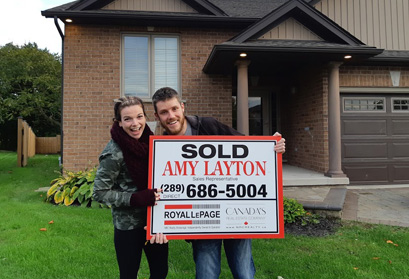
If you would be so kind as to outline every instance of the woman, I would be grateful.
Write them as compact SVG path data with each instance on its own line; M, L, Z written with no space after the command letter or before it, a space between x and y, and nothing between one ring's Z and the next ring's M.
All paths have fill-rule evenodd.
M153 206L160 197L159 193L151 189L147 189L148 183L148 170L149 136L153 134L146 124L146 115L142 100L136 97L122 97L115 103L114 110L115 117L111 130L111 139L99 157L100 164L95 179L93 198L99 202L111 206L114 226L114 242L121 279L126 278L137 278L142 252L144 250L150 269L151 278L166 278L168 270L168 246L166 237L162 234L158 234L146 243L146 232L144 228L146 224L147 206Z

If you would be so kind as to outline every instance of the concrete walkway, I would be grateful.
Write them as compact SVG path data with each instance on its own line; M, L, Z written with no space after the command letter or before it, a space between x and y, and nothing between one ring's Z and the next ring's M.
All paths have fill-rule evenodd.
M284 196L289 198L293 198L300 202L308 210L314 210L331 212L345 220L353 220L370 223L391 225L396 226L409 227L409 184L395 185L370 185L350 186L348 178L329 178L320 173L283 164L283 174Z
M309 186L305 187L300 186L296 187L284 187L284 196L290 198L294 198L304 205L305 209L312 209L325 210L325 204L329 210L335 210L335 206L331 203L331 199L338 207L340 202L342 203L342 210L338 211L342 220L352 220L369 223L390 225L395 226L409 227L409 185L396 185L374 186L363 185L365 186L321 186L313 187ZM331 193L335 190L345 189L344 200L329 197Z

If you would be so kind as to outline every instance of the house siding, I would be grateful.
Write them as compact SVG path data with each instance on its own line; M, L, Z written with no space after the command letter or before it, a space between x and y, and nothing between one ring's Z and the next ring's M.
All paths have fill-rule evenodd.
M87 25L66 25L64 49L64 104L63 133L64 137L63 152L63 167L67 170L80 170L98 164L98 156L110 138L110 131L113 115L113 100L121 96L121 32L147 32L146 28L138 27L105 26ZM236 33L228 30L203 30L168 28L155 28L155 34L177 34L180 38L181 54L182 98L186 103L186 113L195 114L214 117L226 124L231 125L232 119L232 106L231 95L232 89L231 76L206 75L201 71L214 45L231 38ZM152 104L146 103L148 121L154 121Z
M324 41L320 37L310 30L293 18L290 18L285 21L279 25L267 32L262 36L258 39L265 39L270 40L268 39L291 40L305 40Z
M143 11L149 11L172 12L180 12L197 13L197 11L192 8L185 3L181 0L166 1L158 0L116 0L101 9L114 10L120 10Z
M315 5L316 9L324 14L366 44L374 47L390 50L409 50L409 28L407 28L407 22L409 22L409 1L405 0L322 0Z

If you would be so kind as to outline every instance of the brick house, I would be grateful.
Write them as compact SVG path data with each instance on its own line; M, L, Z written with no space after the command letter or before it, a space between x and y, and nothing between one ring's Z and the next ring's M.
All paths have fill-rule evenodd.
M157 88L168 85L177 89L185 102L188 114L209 115L249 135L270 135L279 130L287 140L286 164L312 170L346 183L377 184L409 183L409 27L409 2L405 0L190 0L80 0L43 11L42 16L53 18L63 40L63 166L70 171L97 164L97 157L110 137L109 132L113 115L113 100L123 95L138 95L148 103L147 110L150 121L154 121L150 97ZM64 33L56 19L64 22Z

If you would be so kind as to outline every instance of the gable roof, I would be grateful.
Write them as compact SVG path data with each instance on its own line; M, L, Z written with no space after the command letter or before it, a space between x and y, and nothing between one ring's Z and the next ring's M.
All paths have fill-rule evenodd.
M382 53L384 49L378 49L374 47L366 45L336 23L302 0L291 0L269 13L259 20L228 41L214 46L212 51L203 69L204 73L213 73L218 74L231 72L231 68L238 59L241 52L247 53L250 60L259 67L263 67L267 70L273 64L293 61L295 63L324 63L330 61L343 61L345 55L353 55L355 59L365 59ZM306 40L272 39L259 39L267 32L289 19L293 18L320 37L323 41Z
M205 14L216 15L220 16L227 15L223 11L216 6L209 2L205 0L181 0L199 12ZM77 2L69 8L72 10L79 10L77 11L86 10L97 10L101 9L105 6L115 1L116 0L82 0Z
M250 18L259 19L263 17L268 13L273 10L279 7L290 0L207 0L222 9L227 14L231 17Z
M302 0L292 0L287 2L278 8L272 11L261 19L233 38L230 41L238 43L242 43L251 39L256 39L268 31L281 23L291 17L293 17L324 40L341 44L356 45L363 45L365 44L352 35L333 21Z
M84 23L133 25L156 25L202 27L225 27L244 28L248 26L264 16L271 11L292 0L187 0L180 0L199 12L193 14L185 13L142 11L128 11L102 9L107 5L114 2L116 0L78 0L63 5L42 11L42 15L48 18L52 18L56 17L64 21L68 18L75 19L75 23ZM308 3L314 0L303 0Z
M224 27L222 26L243 28L254 22L255 18L247 18L231 17L224 11L208 0L181 0L199 13L148 11L118 10L111 10L102 8L116 0L78 0L73 2L46 10L42 11L42 15L48 18L56 17L64 21L68 18L72 19L76 23L108 24L127 25L139 25L146 26L150 25L161 26L213 27Z

